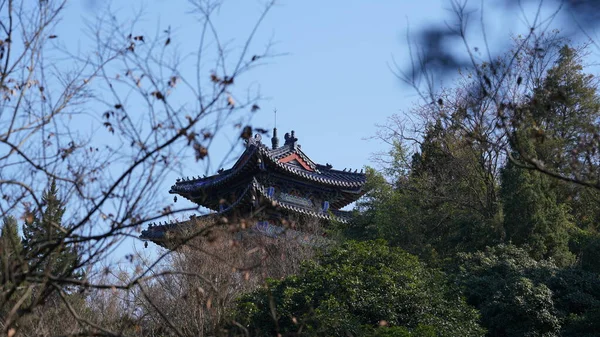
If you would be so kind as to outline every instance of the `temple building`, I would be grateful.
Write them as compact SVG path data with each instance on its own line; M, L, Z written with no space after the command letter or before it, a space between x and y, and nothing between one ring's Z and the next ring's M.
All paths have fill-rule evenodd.
M325 226L332 221L347 222L351 217L351 212L340 210L364 194L364 188L366 177L362 170L336 170L329 164L322 165L314 162L302 151L294 132L285 134L285 143L280 147L276 129L274 129L270 147L264 144L259 134L247 140L245 150L233 166L226 170L220 169L217 174L203 178L197 177L178 179L168 192L189 200L212 211L206 215L194 217L187 221L158 224L151 224L148 229L142 232L141 238L166 247L169 239L182 230L192 228L196 219L213 217L243 219L249 225L243 230L248 234L260 234L275 237L279 235L293 236L314 242L315 237L304 235L308 230L303 224L313 221Z

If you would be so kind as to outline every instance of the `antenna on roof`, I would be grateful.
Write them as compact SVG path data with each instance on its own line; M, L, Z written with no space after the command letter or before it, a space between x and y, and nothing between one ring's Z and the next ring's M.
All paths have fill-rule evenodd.
M277 120L276 118L277 114L277 109L274 109L274 123L273 136L271 140L272 142L272 149L277 149L279 146L279 140L277 136L277 130L276 126Z

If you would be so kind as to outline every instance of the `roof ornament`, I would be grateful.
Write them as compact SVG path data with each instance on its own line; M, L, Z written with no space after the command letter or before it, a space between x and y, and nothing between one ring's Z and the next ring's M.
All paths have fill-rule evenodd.
M224 171L223 167L222 169L221 167L218 171L219 174L222 174Z
M331 169L333 167L330 163L326 163L326 167L329 169Z
M272 149L277 149L279 146L279 139L277 136L277 129L276 125L277 121L276 115L277 117L277 109L274 109L274 117L275 121L273 131L273 136L271 139L272 145Z
M285 141L285 145L296 147L298 139L295 136L295 131L293 130L292 129L291 133L286 133L284 137Z
M181 178L177 178L176 181L176 182L180 182L181 180Z
M257 146L257 147L261 145L262 136L260 134L256 134L255 136L248 139L247 142L247 147L251 146L252 145Z

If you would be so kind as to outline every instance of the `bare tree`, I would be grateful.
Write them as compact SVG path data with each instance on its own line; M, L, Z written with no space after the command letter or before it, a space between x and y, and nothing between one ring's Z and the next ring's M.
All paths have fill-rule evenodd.
M219 222L218 218L194 220L190 225L207 230L201 236L197 236L194 230L178 233L179 239L190 238L186 244L170 255L159 265L152 268L152 274L156 277L146 278L136 289L126 290L117 290L113 297L108 297L102 292L94 296L101 301L92 306L92 311L100 314L104 326L113 326L115 331L119 331L120 327L126 327L130 334L150 335L197 336L226 334L225 328L232 324L230 314L239 296L264 284L267 278L281 278L296 273L299 269L301 262L312 257L315 251L315 247L303 244L294 238L284 235L274 238L246 231L244 221L230 222L226 225L214 225ZM140 253L136 258L138 272L145 270L146 266L154 262ZM132 273L125 273L120 280L124 285L131 282ZM312 224L305 222L307 226Z
M67 272L57 276L48 270L40 272L26 260L12 271L11 281L0 285L0 303L7 308L0 320L0 328L11 336L18 332L19 323L50 300L63 301L64 309L78 324L75 330L53 331L47 334L74 334L119 335L126 330L114 331L92 322L66 299L76 290L97 289L131 289L141 286L151 275L150 270L166 256L167 251L126 283L99 278L114 267L101 265L124 239L137 237L143 223L184 211L191 211L197 208L177 209L159 197L161 182L169 174L181 171L183 158L191 156L207 164L211 158L210 150L216 135L227 125L237 125L241 139L248 138L253 132L248 120L259 108L259 92L235 87L236 81L272 54L269 45L257 52L252 42L263 19L274 4L270 1L266 3L242 44L235 49L221 40L213 22L221 4L217 1L191 0L189 4L197 20L197 41L182 41L166 26L153 36L135 29L135 19L121 22L109 9L89 25L90 37L94 42L94 50L72 52L54 32L67 4L66 0L29 1L3 0L0 4L0 93L0 212L3 217L15 215L28 224L41 215L43 207L42 192L55 180L67 211L61 223L50 224L62 232L60 238L38 243L41 257L36 263L42 264L66 247L75 247L82 259ZM198 45L193 59L178 54L176 47L182 43ZM64 277L77 271L84 273L85 277ZM185 72L191 62L196 72ZM234 141L230 153L234 152L240 141Z

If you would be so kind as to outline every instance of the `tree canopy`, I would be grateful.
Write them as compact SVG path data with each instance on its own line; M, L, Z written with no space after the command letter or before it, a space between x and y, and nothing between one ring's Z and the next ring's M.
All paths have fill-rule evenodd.
M427 267L415 257L399 249L387 246L384 241L347 242L338 247L326 252L315 262L306 262L298 274L281 280L271 280L266 287L243 297L240 301L236 319L253 334L268 336L278 333L286 334L297 333L301 335L358 336L372 335L381 336L422 336L423 331L432 336L483 336L483 331L477 323L478 317L476 311L466 305L458 290L446 281L443 272Z

